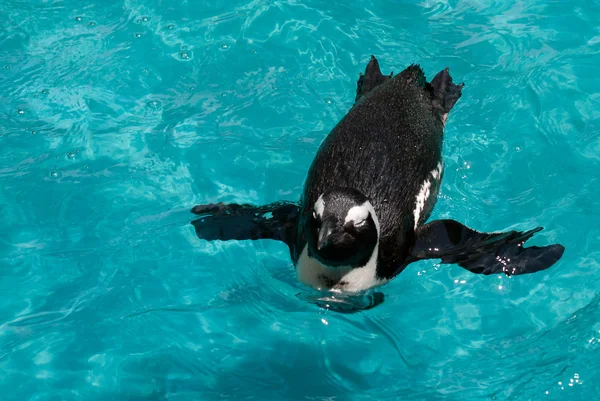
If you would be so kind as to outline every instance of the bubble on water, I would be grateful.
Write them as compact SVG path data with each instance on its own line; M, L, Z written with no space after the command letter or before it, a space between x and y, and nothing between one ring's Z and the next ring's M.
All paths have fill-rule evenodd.
M156 101L149 101L147 104L148 107L153 109L157 109L160 105L160 103Z
M96 22L93 21L89 23L89 26L93 27L96 26Z
M224 50L230 49L229 48L230 46L228 44L224 43L220 45L220 48Z
M254 48L252 51L253 54L257 54L257 52Z
M137 24L138 22L138 24L142 22L141 19L137 19L136 22Z
M31 132L32 135L35 135L36 133L35 129L34 131L33 129Z
M520 146L516 146L515 149L517 152L520 151L521 151L521 147Z
M225 97L227 96L227 93L221 93L223 94L220 96Z
M78 16L74 19L78 22L82 21L82 17Z
M181 52L180 54L180 58L185 60L190 58L189 54L186 52Z
M56 178L58 177L58 172L56 171L52 171L50 174L51 177Z
M5 69L9 69L10 68L9 65L5 65L4 67Z
M89 168L88 165L85 165L85 168L88 169Z
M140 38L142 35L139 33L135 33L135 37L138 38Z
M173 24L169 24L167 27L167 29L173 29L174 27L174 25Z
M19 115L22 115L26 112L22 109L18 109L17 112Z
M40 92L43 94L48 94L49 92L49 90L48 89L44 89Z
M327 104L332 104L333 102L334 101L330 98L326 98L324 99Z
M68 158L72 160L75 159L75 153L71 152L67 152L66 154Z
M147 22L149 21L149 17L144 16L143 18L142 16L142 22Z

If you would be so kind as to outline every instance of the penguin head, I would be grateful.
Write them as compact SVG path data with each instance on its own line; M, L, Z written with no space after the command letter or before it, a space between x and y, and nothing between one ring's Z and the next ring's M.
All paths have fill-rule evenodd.
M325 265L332 267L358 267L366 265L374 251L379 239L379 225L375 211L368 198L358 190L343 188L335 188L323 193L311 208L306 231L309 250L311 255Z

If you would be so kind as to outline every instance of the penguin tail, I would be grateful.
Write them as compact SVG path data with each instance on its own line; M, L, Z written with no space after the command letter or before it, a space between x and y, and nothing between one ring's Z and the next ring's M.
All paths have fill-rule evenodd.
M451 76L449 72L449 68L446 68L439 72L433 79L429 85L432 95L432 103L434 108L439 114L444 125L450 111L458 101L462 94L462 88L464 87L464 83L454 84Z
M357 102L378 86L392 78L393 72L388 76L384 76L381 72L378 61L373 54L365 70L364 74L361 73L357 82L357 87L356 94L355 103Z

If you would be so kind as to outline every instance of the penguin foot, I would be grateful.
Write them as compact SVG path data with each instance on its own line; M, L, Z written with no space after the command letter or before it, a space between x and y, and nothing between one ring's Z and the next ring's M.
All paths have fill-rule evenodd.
M361 73L357 82L357 88L356 93L355 104L361 98L383 83L392 78L393 72L388 76L384 76L381 72L377 59L372 55L370 60L365 70L365 74L364 75Z

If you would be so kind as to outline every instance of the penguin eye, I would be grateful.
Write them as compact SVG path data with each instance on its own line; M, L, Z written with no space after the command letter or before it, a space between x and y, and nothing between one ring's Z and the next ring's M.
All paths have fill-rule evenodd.
M316 227L320 227L321 223L319 219L319 217L315 211L313 211L312 216L315 226Z
M365 220L359 221L354 223L354 226L357 227L361 227L365 225L366 221L366 218Z

